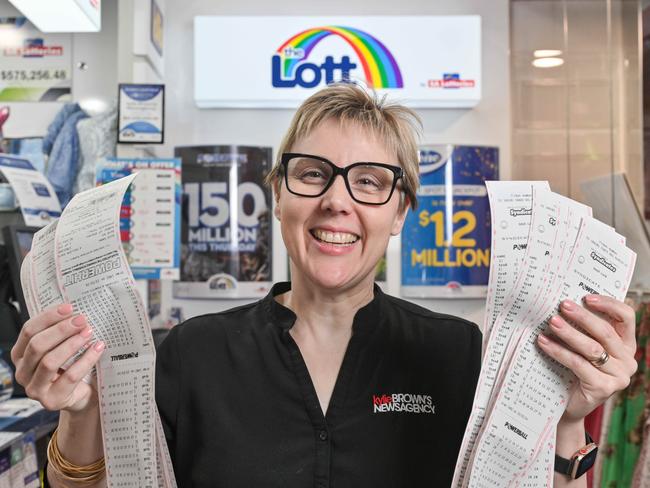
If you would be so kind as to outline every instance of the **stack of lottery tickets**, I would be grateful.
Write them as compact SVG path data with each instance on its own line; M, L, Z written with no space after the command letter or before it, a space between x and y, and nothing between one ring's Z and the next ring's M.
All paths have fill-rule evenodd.
M70 201L60 217L35 234L30 253L25 257L21 270L21 282L29 314L31 318L50 307L65 302L73 304L75 312L83 313L92 327L94 338L106 343L106 349L96 367L102 434L108 487L159 488L175 488L176 482L154 396L155 350L147 315L123 250L120 237L120 209L127 189L137 175L132 175L78 194Z
M458 458L452 486L456 488L505 486L534 487L553 487L556 426L565 409L576 379L573 373L540 350L536 343L537 336L548 328L548 320L558 313L559 304L566 298L580 304L587 294L601 294L621 300L625 297L633 272L636 256L625 244L625 239L612 228L592 217L591 208L550 191L548 182L495 182L486 182L491 207L492 233L490 272L484 329L483 362L471 413Z

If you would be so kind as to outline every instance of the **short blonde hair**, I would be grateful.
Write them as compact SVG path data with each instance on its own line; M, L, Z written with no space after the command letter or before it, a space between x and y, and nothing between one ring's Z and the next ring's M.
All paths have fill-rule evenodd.
M326 119L333 119L343 123L354 123L367 130L385 144L387 149L396 153L398 162L404 170L403 183L403 192L408 198L412 209L417 208L417 189L419 185L419 154L417 142L422 126L420 118L414 111L398 103L386 101L386 95L380 98L374 91L370 92L355 84L349 83L337 83L328 86L307 98L297 110L292 120L291 124L280 145L275 165L266 177L266 183L271 185L280 177L282 154L290 151L298 139L308 136L315 127Z

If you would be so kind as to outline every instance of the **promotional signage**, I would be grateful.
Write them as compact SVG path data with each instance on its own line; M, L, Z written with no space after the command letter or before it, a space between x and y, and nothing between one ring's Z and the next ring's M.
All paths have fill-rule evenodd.
M58 199L54 190L49 182L41 172L37 171L28 160L8 155L0 155L0 172L10 184L19 203L25 224L29 226L42 227L48 224L54 219L60 217L62 210Z
M359 83L415 107L470 107L479 102L481 94L481 25L479 16L357 17L240 17L200 16L195 18L195 99L198 107L272 107L295 108L306 98L329 83L348 80Z
M180 258L181 170L181 159L137 159L108 158L98 161L96 168L96 184L101 185L138 172L138 177L128 190L121 208L120 229L122 243L133 274L136 279L178 279L180 275Z
M482 297L486 295L489 272L491 236L491 225L489 205L485 181L498 179L498 148L469 146L440 145L420 148L420 187L418 191L419 206L415 212L409 210L402 233L402 295L408 297L437 297L454 298Z
M71 47L72 43L70 34L44 34L37 29L24 17L0 17L0 101L70 101L72 78L71 70L72 62Z
M118 116L118 143L164 143L164 85L154 84L119 84Z
M181 239L182 247L181 281L174 283L174 296L180 298L243 298L264 296L271 287L272 253L271 191L263 184L263 179L272 166L272 148L245 146L223 145L219 146L192 146L175 148L175 156L182 158L184 195Z

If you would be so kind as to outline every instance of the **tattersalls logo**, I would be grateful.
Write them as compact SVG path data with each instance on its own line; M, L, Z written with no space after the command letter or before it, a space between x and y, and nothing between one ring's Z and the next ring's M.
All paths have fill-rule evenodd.
M59 45L45 45L43 38L31 38L24 40L23 47L9 47L2 49L5 56L31 58L37 57L58 56L63 56L63 47Z
M372 395L373 413L400 412L422 414L435 414L435 406L430 395L426 395L405 393L395 393L391 394Z
M380 40L365 32L354 28L341 26L325 26L307 29L293 36L280 46L272 58L272 86L278 88L291 88L298 86L305 88L314 88L323 82L326 84L334 81L349 80L351 71L359 67L363 70L367 85L374 88L403 88L403 81L400 69L393 55ZM332 56L327 56L321 64L307 61L314 47L321 41L330 36L336 36L346 41L354 51L357 59L353 62L349 56L343 56L338 61Z
M455 89L470 88L474 88L476 83L474 79L462 79L459 73L444 73L442 79L431 79L427 80L427 87L430 88Z

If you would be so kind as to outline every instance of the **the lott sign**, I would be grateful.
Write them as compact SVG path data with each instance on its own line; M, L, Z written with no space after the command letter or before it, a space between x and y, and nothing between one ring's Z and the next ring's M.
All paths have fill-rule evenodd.
M389 17L221 17L195 17L195 99L198 107L296 107L312 93L332 82L341 81L356 81L415 107L471 107L480 100L481 89L480 16Z
M365 82L375 88L404 88L400 69L393 55L379 39L362 30L340 26L328 26L320 28L312 28L298 33L282 44L272 58L272 85L278 88L300 86L304 88L313 88L319 86L324 79L325 83L350 79L351 71L357 68L362 69ZM343 55L338 63L333 56L326 56L324 62L319 65L307 60L314 48L321 42L331 36L339 37L353 49L357 63L352 63L350 56ZM303 73L307 72L312 75L305 81Z

